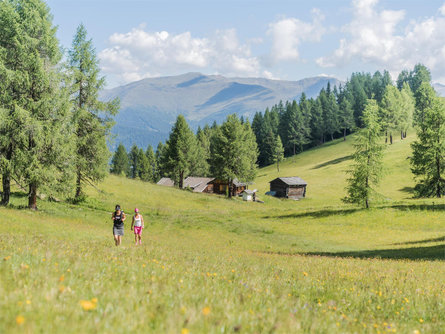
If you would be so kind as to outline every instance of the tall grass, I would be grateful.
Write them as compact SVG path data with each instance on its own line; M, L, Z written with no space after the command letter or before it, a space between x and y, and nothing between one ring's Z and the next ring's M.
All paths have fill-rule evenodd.
M196 194L118 177L110 176L96 189L88 188L88 200L80 205L41 201L39 213L9 208L0 208L0 333L97 333L148 333L269 333L352 333L415 332L442 333L445 326L445 266L445 200L414 200L410 192L413 185L406 158L409 154L409 139L389 146L385 160L386 174L379 191L383 196L368 210L343 204L340 199L344 194L344 171L350 162L348 158L352 151L349 141L336 143L309 151L289 159L282 165L280 175L273 166L262 169L254 187L262 193L268 190L268 182L277 176L299 176L308 181L308 197L300 201L282 200L259 195L266 203L249 203L213 195ZM111 211L118 202L128 214L123 246L115 248L112 238ZM146 221L142 246L134 246L129 221L134 206L140 209ZM26 197L14 194L12 208L25 205Z

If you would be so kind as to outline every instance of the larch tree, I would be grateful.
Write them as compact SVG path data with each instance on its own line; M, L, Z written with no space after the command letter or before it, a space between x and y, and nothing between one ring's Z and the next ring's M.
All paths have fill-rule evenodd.
M183 116L179 115L173 127L168 140L166 144L167 146L165 157L165 164L164 166L166 174L172 178L176 184L182 189L184 180L193 169L195 163L194 159L196 159L196 147L197 145L195 136Z
M284 149L282 144L281 139L279 135L277 135L274 140L273 153L274 153L273 158L274 163L276 163L278 173L280 171L279 166L280 162L284 160Z
M56 28L52 26L52 17L46 4L39 0L9 0L0 2L1 21L0 56L0 77L1 104L7 113L6 126L2 128L1 137L10 136L9 130L14 130L16 137L12 140L2 140L2 160L3 184L7 194L2 198L5 205L9 200L9 184L11 175L15 174L18 182L28 186L28 208L37 210L37 195L39 191L51 196L62 193L67 195L71 189L72 135L69 110L70 106L67 93L63 86L63 80L59 64L62 57L56 35Z
M71 99L73 106L73 116L76 139L76 154L75 158L76 178L76 186L75 199L80 200L83 196L83 186L90 183L94 184L100 181L105 177L110 154L106 140L114 123L112 118L118 111L120 102L117 98L109 102L103 102L99 100L98 92L105 87L105 78L100 76L99 61L96 55L92 40L87 38L86 28L82 24L78 27L74 37L71 50L69 50L69 74L72 79L70 86Z
M232 197L233 180L237 179L244 182L252 181L255 177L257 169L256 163L258 155L255 137L249 122L242 124L236 115L234 114L228 116L226 120L216 132L212 138L211 147L211 171L214 176L222 180L227 180L229 187L228 196Z
M412 149L411 168L417 182L414 189L416 197L435 197L439 198L445 194L445 104L438 96L431 96L431 102L423 109L422 122L421 127L417 127L417 140L411 144ZM423 104L426 105L426 100Z
M384 145L380 143L381 139L381 129L378 117L378 106L376 101L371 99L368 102L363 112L362 121L364 127L358 131L355 137L353 159L353 163L350 170L348 170L349 177L347 181L348 183L346 189L347 195L343 200L346 202L359 204L369 208L369 202L374 190L373 188L378 184L383 172L382 164Z

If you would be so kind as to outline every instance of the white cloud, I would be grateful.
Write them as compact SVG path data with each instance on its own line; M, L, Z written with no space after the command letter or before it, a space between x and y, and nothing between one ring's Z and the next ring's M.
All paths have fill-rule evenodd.
M435 16L418 20L413 20L401 27L406 13L402 10L379 10L375 8L379 0L353 0L353 20L342 29L346 36L340 40L340 45L332 55L316 59L319 65L325 67L342 66L348 64L353 60L357 60L384 68L395 74L404 69L410 69L417 63L423 63L432 70L436 76L441 77L445 76L445 33L445 17L441 16ZM445 5L438 10L445 15Z
M310 41L319 42L326 30L322 24L324 17L318 9L312 10L313 22L305 22L295 18L283 18L278 21L269 24L268 34L272 36L273 43L271 57L274 61L287 60L299 60L300 58L299 45L304 41Z
M151 76L170 74L185 71L208 69L210 71L227 75L254 76L260 75L260 63L257 57L252 56L249 45L239 43L235 29L218 31L210 38L201 38L193 37L190 32L186 32L174 35L165 31L157 32L147 32L142 25L125 34L115 33L108 39L111 46L98 53L104 73L117 77L117 83L121 84Z

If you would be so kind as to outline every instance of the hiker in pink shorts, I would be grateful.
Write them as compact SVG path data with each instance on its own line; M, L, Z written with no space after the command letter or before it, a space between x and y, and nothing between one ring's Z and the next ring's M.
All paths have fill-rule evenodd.
M135 244L138 245L142 244L141 238L142 230L144 227L144 221L142 216L139 212L138 208L135 208L135 213L132 220L131 228L132 232L134 229L135 240Z

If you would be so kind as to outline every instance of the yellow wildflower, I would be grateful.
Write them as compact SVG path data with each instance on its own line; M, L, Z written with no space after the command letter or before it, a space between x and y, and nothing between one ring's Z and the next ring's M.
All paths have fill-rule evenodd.
M182 328L181 333L182 334L188 334L191 332L186 328Z
M206 316L209 314L210 314L211 310L210 307L204 307L202 310L202 314Z
M94 310L95 309L97 305L91 301L86 300L82 300L79 302L82 308L86 311Z
M18 325L22 325L25 321L25 318L22 316L20 315L16 317L16 322Z

